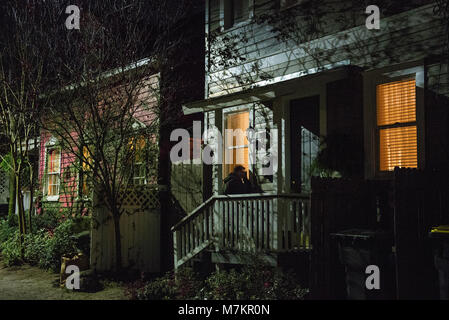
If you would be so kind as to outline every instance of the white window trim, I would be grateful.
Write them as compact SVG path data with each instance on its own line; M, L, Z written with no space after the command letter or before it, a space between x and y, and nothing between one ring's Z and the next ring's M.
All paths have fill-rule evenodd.
M222 125L223 143L223 152L221 168L220 173L221 171L221 176L222 180L227 177L223 177L226 163L226 149L227 151L226 142L226 131L227 127L226 123L228 115L249 112L249 120L248 127L251 127L253 120L252 108L246 105L240 106L223 109ZM235 146L228 148L233 150L240 149L247 147L248 149L248 166L250 166L249 144L247 145L243 145ZM250 170L252 168L245 168L246 170Z
M60 194L61 178L61 170L62 156L62 152L61 148L56 145L56 139L52 138L46 143L45 147L44 164L45 171L44 169L45 176L44 178L45 180L43 188L44 199L45 201L54 202L59 201ZM60 153L59 162L59 184L58 195L49 195L47 194L48 188L48 165L47 161L50 150L59 149Z
M83 175L83 183L84 185L86 177L85 173L88 171L84 171L84 170L81 163L80 170L78 170L77 179L76 183L77 183L76 193L77 193L75 200L81 200L85 201L89 200L90 196L91 195L87 195L82 192L83 185L81 184L81 175Z
M145 162L136 162L135 164L134 162L134 167L143 165L144 167L144 176L136 176L135 174L135 170L133 173L133 178L132 176L133 184L136 185L146 185L148 184L147 177L147 169L145 165ZM142 184L134 184L134 183L136 180L139 181L143 180L145 182Z
M418 169L424 169L425 167L425 103L424 99L425 81L425 72L423 60L414 62L406 63L395 66L391 66L367 72L364 75L364 115L365 139L364 143L365 147L365 178L389 179L393 176L393 171L380 171L379 145L379 141L377 121L377 95L376 91L377 85L397 81L403 79L411 79L415 78L416 87L422 89L416 91L416 115L417 137L417 149Z

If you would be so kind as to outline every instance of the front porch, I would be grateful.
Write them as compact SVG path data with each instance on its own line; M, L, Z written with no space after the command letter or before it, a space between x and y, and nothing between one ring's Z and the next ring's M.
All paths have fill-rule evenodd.
M204 112L202 149L196 165L188 160L183 163L174 163L172 182L175 198L183 206L186 216L173 227L174 267L179 268L188 263L210 261L213 265L245 263L240 257L256 253L268 264L279 267L301 264L301 270L312 262L312 247L319 247L322 242L319 231L314 232L316 239L312 239L312 226L319 227L324 223L315 217L312 225L312 195L311 178L321 174L324 169L315 161L321 146L321 138L327 136L349 135L351 139L343 145L350 147L338 151L337 158L343 154L345 158L339 162L351 167L353 176L363 177L363 126L360 70L353 66L342 66L314 74L191 103L183 107L185 114ZM236 195L225 195L225 180L233 171L234 165L242 165L248 172L248 178L260 193ZM192 188L191 179L197 175L200 182ZM184 201L183 195L188 192L193 201ZM202 190L201 198L190 190ZM200 206L189 206L199 199ZM204 158L213 157L211 162L205 163ZM349 109L352 117L346 116ZM340 121L332 121L335 116ZM182 193L179 189L188 190ZM194 170L188 169L189 164ZM315 204L317 210L321 207Z
M240 263L238 253L245 252L257 253L271 265L278 265L278 254L311 250L310 196L305 194L246 194L244 195L217 195L213 196L201 205L172 228L174 245L174 262L175 268L179 268L203 252L208 251L211 255L211 262L215 264L229 263L233 264Z

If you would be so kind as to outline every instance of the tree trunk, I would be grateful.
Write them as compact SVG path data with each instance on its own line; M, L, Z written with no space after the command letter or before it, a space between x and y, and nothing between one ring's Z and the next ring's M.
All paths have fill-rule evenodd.
M116 270L118 274L120 274L122 270L122 253L121 248L122 246L121 241L120 220L120 214L117 210L112 211L113 217L115 236L115 243L116 263Z
M34 181L33 174L33 169L31 165L30 166L30 191L29 210L29 222L28 220L29 230L30 234L32 234L32 218L34 201L33 200Z
M16 196L18 207L18 215L19 229L20 237L19 235L21 251L21 255L23 258L24 252L24 236L26 233L25 217L24 212L23 200L23 196L21 192L20 175L16 174L15 179L15 185Z
M16 186L15 181L15 174L12 172L10 172L9 183L9 195L8 214L8 219L9 221L13 221L15 214L16 197L15 186Z

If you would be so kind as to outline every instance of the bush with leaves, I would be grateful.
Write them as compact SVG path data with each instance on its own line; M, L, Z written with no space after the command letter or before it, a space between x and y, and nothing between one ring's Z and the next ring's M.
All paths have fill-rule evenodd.
M263 266L245 265L240 270L232 269L228 271L218 271L214 273L206 279L205 286L203 290L204 294L203 298L209 300L302 300L308 291L299 285L294 273L285 273L279 270L274 270L271 268Z
M17 222L16 224L12 218L11 220L5 219L1 219L0 222L0 244L4 243L4 242L13 237L16 230L18 230L17 226Z
M301 287L295 275L290 272L286 272L266 266L257 257L251 256L248 262L238 269L225 270L215 272L203 281L190 269L180 269L176 274L168 273L164 277L158 278L138 288L133 288L134 291L130 294L131 298L147 300L181 299L208 300L303 300L308 290Z
M170 272L165 275L150 282L141 288L136 289L137 293L130 294L140 300L188 300L197 299L202 287L202 283L199 279L198 275L188 268L185 268L176 273Z
M41 229L35 233L25 235L25 239L24 244L25 242L24 253L24 258L29 264L34 265L41 265L41 260L45 253L48 249L49 244L51 240L49 233Z
M77 252L76 241L73 235L76 228L76 224L71 219L67 219L53 230L40 229L32 234L25 234L23 250L23 258L22 258L19 239L19 235L17 228L11 232L8 226L7 222L2 221L0 225L0 236L6 240L0 244L0 248L5 264L8 266L15 265L27 262L33 265L37 265L42 268L60 272L61 256L74 256Z
M21 256L20 241L20 235L18 230L15 230L13 234L8 237L8 239L0 244L0 248L2 255L2 259L6 266L19 265L23 263Z
M45 242L45 246L42 251L42 254L39 260L39 266L45 269L49 269L58 272L60 268L61 258L63 256L72 256L77 253L76 242L73 237L74 224L72 220L67 219L58 226L54 230L53 234L49 233L48 241Z
M49 210L49 212L46 211L43 213L35 216L32 221L33 223L33 230L40 230L44 229L47 230L51 230L55 229L58 225L60 220L60 215L55 214L54 212Z

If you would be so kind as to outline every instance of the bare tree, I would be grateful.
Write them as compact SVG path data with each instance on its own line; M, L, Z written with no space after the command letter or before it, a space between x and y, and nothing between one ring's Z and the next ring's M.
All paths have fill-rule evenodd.
M122 1L105 0L100 2L83 1L80 5L81 13L80 31L59 30L62 39L52 39L51 45L56 48L55 64L50 66L49 74L54 76L56 89L47 95L51 106L45 109L41 118L41 125L50 134L57 139L61 149L75 156L78 170L85 172L84 178L89 177L96 197L102 199L112 218L115 234L115 255L117 272L122 269L120 218L123 212L122 203L123 192L126 192L136 169L136 160L146 154L152 153L147 159L151 168L157 167L158 156L153 147L158 144L162 97L159 84L159 71L174 67L167 67L168 58L186 40L172 31L189 16L192 5L190 1L167 1L155 2L126 0ZM184 57L178 56L181 61Z
M30 154L31 149L36 147L36 138L38 134L38 119L40 111L39 95L46 83L44 76L44 67L52 48L43 51L44 22L48 22L45 12L36 7L36 1L11 1L2 2L0 10L2 15L2 27L5 31L0 37L0 133L8 145L10 160L3 163L9 164L9 169L14 177L14 183L15 197L18 205L19 231L23 242L23 235L27 232L22 191L24 183L28 184L31 192L28 225L30 232L32 225L31 221L33 205L33 193L35 177L35 170ZM28 183L25 179L29 179Z

